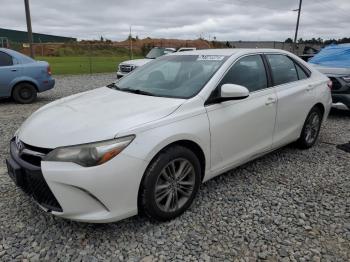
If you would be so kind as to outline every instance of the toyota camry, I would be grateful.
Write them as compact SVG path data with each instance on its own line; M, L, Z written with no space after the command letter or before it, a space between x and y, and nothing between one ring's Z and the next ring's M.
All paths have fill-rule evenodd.
M41 208L55 215L69 219L88 222L108 222L120 220L141 213L162 222L177 217L190 207L199 189L200 184L218 175L295 141L302 150L315 145L322 124L327 118L331 105L331 83L328 78L291 53L279 50L261 49L213 49L174 53L161 57L134 71L113 84L61 99L42 107L28 118L17 131L10 143L10 156L7 161L8 173L15 183L34 199Z

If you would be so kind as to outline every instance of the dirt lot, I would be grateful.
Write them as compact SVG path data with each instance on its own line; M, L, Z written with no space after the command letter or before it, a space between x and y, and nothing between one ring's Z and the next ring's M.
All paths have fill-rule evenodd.
M229 172L204 184L192 208L178 219L165 223L151 223L147 218L138 216L115 223L100 225L77 223L54 217L40 210L29 198L16 188L7 175L4 162L8 154L8 142L21 123L34 111L43 105L55 99L110 83L115 78L113 74L57 77L57 85L54 90L39 95L39 100L31 105L18 105L9 100L0 100L0 261L26 260L98 261L102 260L121 261L151 261L156 260L201 261L254 261L258 260L279 261L350 261L350 154L337 149L336 145L348 142L350 138L350 113L333 111L321 132L319 141L314 148L304 151L288 146L268 155Z

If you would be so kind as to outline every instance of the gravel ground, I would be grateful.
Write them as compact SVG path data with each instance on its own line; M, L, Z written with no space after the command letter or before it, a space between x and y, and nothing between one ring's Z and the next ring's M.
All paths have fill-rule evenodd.
M336 148L336 144L347 143L350 139L350 114L334 111L321 132L319 141L314 148L304 151L288 146L268 155L229 172L202 185L198 197L190 210L180 217L167 223L153 223L143 217L138 216L115 223L101 225L78 223L54 217L42 211L10 181L6 171L4 161L8 154L8 142L19 125L36 109L55 99L110 83L114 77L111 73L89 76L75 76L57 77L56 89L39 95L38 101L31 105L18 105L9 100L0 101L0 257L0 261L26 260L98 261L102 260L123 261L161 261L166 260L189 261L254 261L258 260L279 261L350 261L350 155Z

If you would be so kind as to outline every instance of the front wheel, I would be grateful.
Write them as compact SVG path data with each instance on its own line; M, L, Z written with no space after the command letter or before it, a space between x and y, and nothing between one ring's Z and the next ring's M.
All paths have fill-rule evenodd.
M322 122L322 114L321 110L317 107L314 107L309 113L304 124L300 137L297 142L297 145L302 149L307 149L313 146L317 140L320 130Z
M188 209L195 197L201 181L201 167L198 159L192 151L182 146L173 146L159 153L149 166L145 174L140 192L140 197L139 201L140 207L145 214L154 219L160 221L166 221L174 218L178 216Z

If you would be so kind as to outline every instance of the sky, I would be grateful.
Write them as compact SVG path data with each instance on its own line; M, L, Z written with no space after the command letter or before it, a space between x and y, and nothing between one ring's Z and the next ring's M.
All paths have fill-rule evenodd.
M123 40L127 38L131 26L133 36L159 38L196 39L200 36L211 41L215 36L217 40L227 41L247 40L256 41L268 40L283 41L288 37L294 38L295 27L297 16L297 12L291 10L298 8L299 0L164 0L125 0L64 0L54 1L30 0L33 32L75 37L79 39L98 39L102 37L113 40ZM300 23L299 38L307 39L320 37L324 39L350 37L350 0L303 0ZM23 0L1 0L0 27L19 30L26 30L25 10Z

